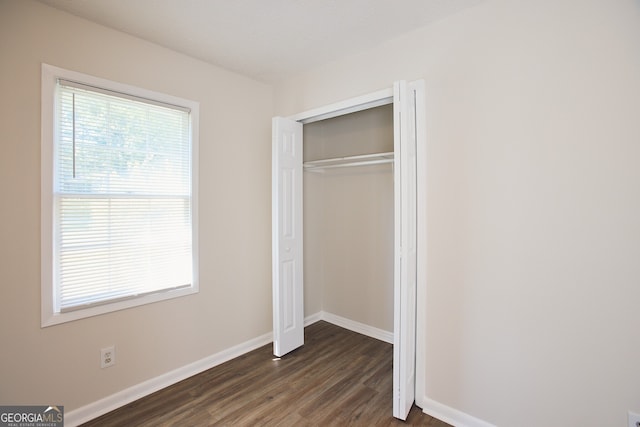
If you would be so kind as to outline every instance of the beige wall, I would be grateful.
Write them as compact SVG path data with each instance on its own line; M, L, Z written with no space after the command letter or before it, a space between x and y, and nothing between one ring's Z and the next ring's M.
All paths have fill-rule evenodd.
M0 214L0 403L5 404L63 404L67 412L271 331L270 206L270 118L272 114L272 88L204 63L30 1L0 0L0 193L3 199ZM193 100L200 102L200 294L40 329L40 68L41 62ZM113 368L99 369L99 348L115 344L118 363Z
M625 426L627 410L640 411L640 352L638 304L640 300L640 166L640 3L636 0L548 0L523 2L488 0L475 7L372 49L288 79L276 88L276 114L287 115L390 86L395 79L425 79L426 87L428 161L427 182L428 219L427 296L417 304L426 316L426 330L420 338L426 341L424 387L427 398L500 426Z
M304 172L304 225L305 317L320 310L387 331L393 332L393 252L394 234L393 211L393 170L390 164L328 169L323 172ZM393 151L393 107L389 105L365 111L304 125L304 160L312 160Z

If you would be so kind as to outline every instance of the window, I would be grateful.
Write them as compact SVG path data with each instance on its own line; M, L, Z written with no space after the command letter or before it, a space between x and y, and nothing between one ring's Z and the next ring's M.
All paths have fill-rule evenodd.
M124 85L42 64L42 327L197 292L197 145L198 103Z

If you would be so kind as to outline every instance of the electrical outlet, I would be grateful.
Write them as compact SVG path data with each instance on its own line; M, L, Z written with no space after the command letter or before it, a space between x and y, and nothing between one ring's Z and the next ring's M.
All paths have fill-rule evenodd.
M112 346L101 349L101 368L106 368L114 365L115 363L115 346Z
M628 414L628 427L640 427L640 414L629 411Z

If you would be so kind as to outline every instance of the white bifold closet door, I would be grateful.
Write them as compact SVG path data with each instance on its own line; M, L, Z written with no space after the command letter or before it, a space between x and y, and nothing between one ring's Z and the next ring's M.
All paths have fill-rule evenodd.
M417 215L416 112L415 108L416 96L411 84L402 81L394 84L393 96L394 114L394 199L394 346L393 369L393 416L405 420L415 399L416 307L417 261ZM302 123L277 116L273 121L272 214L272 240L274 354L279 357L303 345L304 341L303 284L302 188L303 184L302 167Z
M394 346L393 369L393 416L405 421L415 399L416 307L417 267L417 178L415 93L405 81L394 83L394 202L395 246L394 269Z
M272 144L273 153L272 166L272 279L274 354L279 357L303 345L304 341L303 272L303 216L302 135L302 124L288 119L276 117L272 122L273 139Z

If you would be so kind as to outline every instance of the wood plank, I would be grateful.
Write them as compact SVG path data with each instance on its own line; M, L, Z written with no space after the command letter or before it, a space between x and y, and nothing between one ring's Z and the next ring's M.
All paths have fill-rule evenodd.
M392 418L392 345L339 327L321 320L305 328L305 345L278 360L274 360L271 345L267 345L138 400L84 424L85 427L126 425L147 426L200 426L213 425L236 426L417 426L445 427L449 425L427 415L414 405L406 422Z

